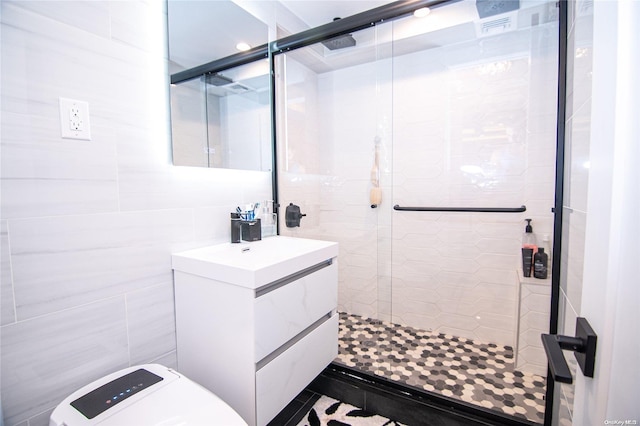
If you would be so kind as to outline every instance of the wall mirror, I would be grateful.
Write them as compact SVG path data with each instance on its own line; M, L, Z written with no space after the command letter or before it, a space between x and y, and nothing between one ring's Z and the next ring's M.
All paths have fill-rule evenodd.
M173 164L181 166L192 166L271 171L272 165L269 62L266 58L245 65L214 72L171 85L171 117ZM264 45L268 40L268 26L233 2L174 0L169 0L167 9L168 17L169 73L173 74L200 66L239 53L237 43L245 43L250 47Z

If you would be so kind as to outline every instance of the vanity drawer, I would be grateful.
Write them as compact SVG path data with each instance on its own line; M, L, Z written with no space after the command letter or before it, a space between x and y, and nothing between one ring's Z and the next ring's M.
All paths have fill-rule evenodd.
M313 272L301 276L293 281L276 286L270 291L268 285L265 294L257 293L255 301L255 362L259 361L300 333L320 318L336 309L337 305L337 282L338 266L335 259L329 264L320 264L314 267Z
M338 314L335 314L256 372L256 394L257 426L265 425L271 420L311 382L338 355Z

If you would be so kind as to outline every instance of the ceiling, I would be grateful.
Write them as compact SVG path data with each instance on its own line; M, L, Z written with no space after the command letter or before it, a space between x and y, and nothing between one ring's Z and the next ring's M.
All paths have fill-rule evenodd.
M254 47L268 42L268 28L266 24L242 8L238 4L249 3L253 1L210 0L168 0L169 55L171 60L170 74L237 53L235 46L240 40ZM310 28L322 25L332 21L336 17L347 17L394 1L368 0L283 0L267 2L263 0L258 1L252 0L263 9L279 2Z
M386 4L392 3L394 1L366 0L323 0L279 0L283 5L302 20L311 28L316 27L331 22L336 17L342 18L366 11Z
M236 43L243 41L253 46L263 45L269 41L269 29L266 22L277 21L279 27L287 15L293 14L299 31L329 23L336 17L347 17L388 4L394 1L370 0L281 0L277 1L255 0L168 0L168 17L170 73L190 68L237 53ZM393 27L394 52L401 54L420 49L432 48L482 37L479 27L494 18L478 19L476 0L464 0L448 3L446 7L437 8L425 19L410 18ZM332 51L315 45L316 55L309 61L317 63L317 72L369 60L370 55L380 55L383 39L369 43L368 37L373 40L368 29L353 34L359 48L342 51ZM511 13L514 20L505 24L501 22L506 15L496 14L501 26L494 28L521 28L558 19L555 2L551 0L519 0L520 10ZM492 4L503 4L496 0Z

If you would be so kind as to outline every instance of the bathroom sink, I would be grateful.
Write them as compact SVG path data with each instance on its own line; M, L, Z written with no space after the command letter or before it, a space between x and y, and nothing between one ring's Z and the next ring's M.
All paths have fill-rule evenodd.
M245 287L255 289L275 281L284 276L290 275L338 256L338 244L334 242L281 236L274 236L259 241L242 243L225 243L172 254L172 266L174 270Z

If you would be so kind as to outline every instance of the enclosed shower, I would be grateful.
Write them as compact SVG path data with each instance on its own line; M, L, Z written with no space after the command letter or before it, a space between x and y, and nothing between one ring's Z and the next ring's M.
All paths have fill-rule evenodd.
M550 280L523 277L521 263L522 236L527 219L531 219L538 245L550 254L554 215L558 66L558 11L556 2L519 0L511 10L488 10L481 1L450 2L432 9L426 17L409 16L348 33L353 42L327 46L321 42L274 54L278 202L283 206L295 203L305 215L299 227L289 228L280 220L281 235L339 241L339 308L341 313L339 365L499 413L538 423L543 422L546 364L539 334L549 332Z

